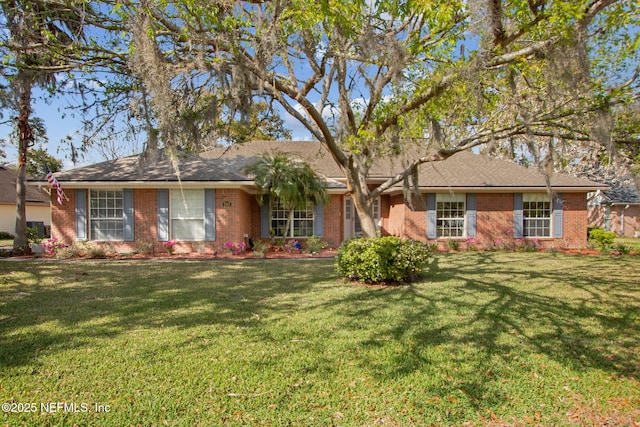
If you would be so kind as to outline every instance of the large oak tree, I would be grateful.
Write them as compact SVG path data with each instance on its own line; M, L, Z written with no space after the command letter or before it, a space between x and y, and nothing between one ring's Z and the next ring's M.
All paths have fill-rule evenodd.
M403 181L407 189L413 186L418 165L444 159L456 152L487 143L531 135L558 138L593 138L595 130L584 122L592 116L605 113L637 92L637 39L631 27L639 18L632 1L600 0L531 0L337 1L333 0L215 1L184 1L144 1L131 10L135 56L132 65L146 86L158 116L160 133L167 143L181 144L189 136L179 122L197 108L198 114L246 114L252 101L263 97L277 102L327 148L343 172L366 235L375 234L372 207L376 196ZM381 158L394 158L402 172L372 189L366 183L371 166ZM208 98L213 92L225 96Z
M528 144L537 153L553 148L556 141L607 141L606 124L615 107L630 102L638 93L638 11L633 0L357 0L351 1L319 0L312 2L304 0L243 1L237 0L94 1L97 26L106 36L92 39L90 54L107 56L113 65L111 77L106 79L100 95L121 94L122 106L134 94L138 94L134 115L146 130L149 148L162 144L168 149L185 148L196 150L220 137L229 137L232 124L250 122L254 102L275 103L299 121L325 147L342 170L366 235L375 234L372 205L380 193L402 182L417 205L422 197L409 191L415 184L417 166L426 162L439 161L459 151L503 142ZM372 189L366 184L371 167L382 159L393 159L401 172ZM111 104L106 96L93 104L107 112ZM533 145L545 140L545 150ZM242 142L245 137L237 134L233 141Z

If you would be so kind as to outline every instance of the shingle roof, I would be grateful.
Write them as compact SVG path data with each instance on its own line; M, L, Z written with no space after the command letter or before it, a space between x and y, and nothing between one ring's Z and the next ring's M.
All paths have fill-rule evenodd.
M187 181L201 182L218 181L246 181L247 177L240 172L245 165L244 159L208 159L201 156L187 156L179 160L179 177L170 160L161 154L158 161L149 161L145 163L140 162L139 156L131 156L95 164L54 174L64 188L64 182L72 183L81 181L90 182L131 182L135 181L156 182Z
M254 162L260 155L276 151L300 158L307 162L319 173L327 178L334 188L338 187L345 188L344 184L339 184L333 180L344 181L344 175L329 153L318 142L280 141L255 141L231 147L218 147L198 155L187 156L179 162L180 178L181 182L236 182L250 185L252 179L242 173L244 167ZM460 152L441 162L430 163L420 166L419 182L422 189L435 189L476 188L493 189L532 188L543 189L547 187L544 175L534 168L527 168L508 161L493 159L468 152ZM129 182L160 183L177 182L178 178L170 160L161 156L157 162L139 163L137 155L54 174L62 184L101 182ZM604 185L587 180L554 173L550 180L553 187L590 190L605 189ZM370 177L374 179L393 176L401 170L400 163L383 159L372 166Z
M471 188L500 189L504 190L520 188L546 188L547 182L545 175L536 168L532 167L525 167L509 161L492 158L466 151L458 153L443 161L425 164L420 168L419 183L421 188L442 189ZM605 189L606 185L601 184L585 179L563 174L554 173L549 177L551 186L556 188L575 189Z
M17 171L0 165L0 203L5 204L16 204L16 187ZM50 201L49 196L44 190L33 186L26 186L26 203L32 205L49 205Z
M63 186L76 183L125 183L139 182L150 183L175 183L179 182L204 183L227 182L250 185L254 180L242 172L245 167L255 162L260 155L275 151L289 154L307 161L315 170L326 178L330 189L347 187L334 179L341 176L340 170L331 157L317 143L284 141L257 141L241 145L226 147L221 146L199 154L186 154L178 162L179 177L170 159L160 152L156 161L140 162L140 156L131 156L54 174Z
M614 204L618 205L631 204L640 204L640 194L636 186L631 183L622 183L618 182L610 185L610 190L603 193L604 200L603 201L604 204Z

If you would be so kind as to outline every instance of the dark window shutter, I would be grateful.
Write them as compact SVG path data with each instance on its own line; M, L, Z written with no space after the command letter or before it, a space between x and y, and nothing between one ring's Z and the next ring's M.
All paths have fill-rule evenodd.
M79 241L83 240L87 240L87 190L83 189L77 189L75 194L76 198L76 206L75 210L76 218L76 239Z
M215 189L206 189L205 192L205 241L215 241Z
M260 213L261 238L270 238L270 223L271 219L270 204L269 196L264 196L262 202Z
M514 238L523 238L523 227L524 223L523 218L523 193L514 193L514 227L513 231L514 235Z
M323 237L324 233L324 205L317 204L315 205L314 226L314 235L319 237Z
M432 239L437 238L437 223L436 200L436 194L430 193L427 196L427 238Z
M134 241L134 208L133 189L123 189L123 201L124 241Z
M553 212L552 216L553 224L553 238L563 238L563 195L560 193L558 193L553 195Z
M158 241L169 241L169 191L166 189L157 189L157 199L158 221Z
M474 238L476 237L476 219L477 215L476 214L476 193L470 193L466 195L467 221L467 237Z

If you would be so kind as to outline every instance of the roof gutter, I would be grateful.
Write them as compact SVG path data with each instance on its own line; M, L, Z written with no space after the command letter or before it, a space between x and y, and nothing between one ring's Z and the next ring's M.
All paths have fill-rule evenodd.
M258 194L258 189L253 180L245 181L143 181L60 181L63 190L72 189L110 189L119 188L142 189L156 189L160 188L165 189L241 189L250 194ZM43 188L49 188L48 181L35 181L31 180L26 184ZM328 188L326 193L333 194L342 194L346 192L346 188Z
M548 192L547 186L533 186L529 187L517 186L512 187L504 186L497 186L493 187L489 186L477 187L472 186L462 187L419 187L419 191L425 193L467 193L471 192L478 193L505 193ZM565 186L551 186L552 190L556 192L578 193L595 191L600 190L606 191L610 188L605 186L599 187L587 187ZM393 187L384 192L384 194L398 194L403 192L402 187Z

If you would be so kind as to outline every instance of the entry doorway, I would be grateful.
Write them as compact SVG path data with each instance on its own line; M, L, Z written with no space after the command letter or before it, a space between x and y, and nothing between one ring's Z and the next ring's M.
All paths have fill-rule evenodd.
M345 196L344 201L344 240L355 237L362 237L362 229L356 209L352 199L350 196ZM381 211L380 206L380 198L377 198L374 203L373 208L374 220L378 231L380 228Z

